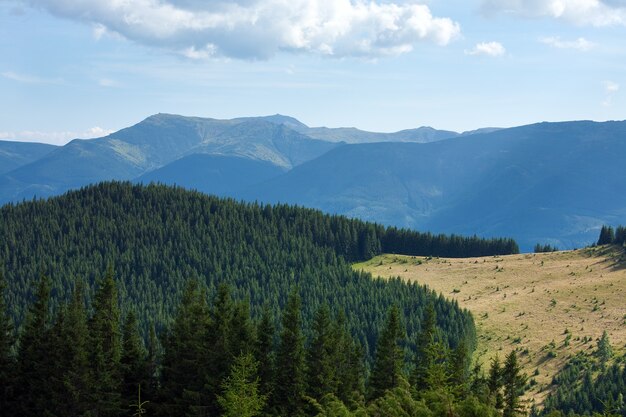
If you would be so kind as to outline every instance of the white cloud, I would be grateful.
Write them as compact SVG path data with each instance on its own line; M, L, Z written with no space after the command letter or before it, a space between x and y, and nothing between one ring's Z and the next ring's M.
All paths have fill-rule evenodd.
M62 83L62 79L54 79L46 78L25 74L18 73L10 71L0 73L0 76L10 80L15 81L22 83L29 84L58 84Z
M353 56L371 58L410 52L419 41L429 41L444 46L460 34L460 25L449 18L433 16L428 6L411 1L399 0L395 3L381 0L181 0L84 0L79 2L68 0L20 0L25 4L48 11L57 16L89 23L94 26L93 35L97 39L108 34L117 34L142 44L163 48L196 59L220 56L248 59L266 59L282 51L311 53L328 56L341 57Z
M492 41L493 42L485 42L476 44L473 49L464 51L466 55L481 55L495 57L501 56L505 54L506 50L501 43Z
M98 80L98 85L102 87L113 88L117 87L121 87L121 85L118 81L111 79L107 78L103 78Z
M601 27L605 26L626 25L626 2L619 0L483 0L482 8L487 13L501 12L528 17L549 17L563 20L577 25Z
M612 104L614 95L619 91L620 87L620 85L612 81L606 81L603 83L605 95L605 98L602 104L606 107L610 107Z
M98 127L93 127L82 131L60 131L56 132L34 131L6 132L0 132L0 139L8 140L12 140L24 142L40 142L61 145L65 144L72 140L77 138L86 139L102 137L114 132L111 130L105 129Z
M555 48L564 49L575 49L581 51L588 51L593 48L595 44L582 37L575 40L568 41L564 40L557 36L558 37L544 37L539 39L540 42Z

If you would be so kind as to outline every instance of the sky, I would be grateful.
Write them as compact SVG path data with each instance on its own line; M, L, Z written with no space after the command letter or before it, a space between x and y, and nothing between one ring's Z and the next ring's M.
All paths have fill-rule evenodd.
M279 114L291 115L310 126L355 127L367 130L387 132L422 126L461 131L485 127L507 127L545 121L626 119L626 0L230 0L0 0L0 139L64 144L72 139L98 137L137 123L155 112L217 118Z

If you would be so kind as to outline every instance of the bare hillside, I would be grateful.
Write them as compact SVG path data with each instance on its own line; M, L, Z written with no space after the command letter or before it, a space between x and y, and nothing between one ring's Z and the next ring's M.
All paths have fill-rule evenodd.
M382 277L397 276L427 285L448 297L458 300L459 304L473 312L476 321L479 339L476 358L485 365L498 353L501 359L512 349L518 349L525 371L536 383L528 395L538 403L542 402L553 376L564 364L569 357L578 351L595 349L597 340L605 329L616 351L624 351L626 347L626 255L623 249L602 247L590 249L540 254L526 254L496 257L453 259L384 255L354 266Z

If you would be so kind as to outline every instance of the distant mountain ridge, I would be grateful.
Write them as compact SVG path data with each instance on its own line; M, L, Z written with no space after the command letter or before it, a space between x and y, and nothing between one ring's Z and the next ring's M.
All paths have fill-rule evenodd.
M56 148L55 145L40 143L19 142L15 141L1 140L0 143L0 175L13 170L41 158Z
M626 156L626 122L598 122L584 121L536 124L507 129L489 128L460 133L423 127L392 133L374 133L352 128L310 127L289 116L277 115L226 120L159 114L103 138L73 141L62 147L47 149L31 159L13 157L15 168L0 174L0 203L55 195L85 185L111 179L176 184L208 193L250 200L293 203L385 224L447 233L476 234L487 237L513 236L526 251L539 241L564 248L579 247L593 242L601 225L623 222L626 215L626 175L622 167Z

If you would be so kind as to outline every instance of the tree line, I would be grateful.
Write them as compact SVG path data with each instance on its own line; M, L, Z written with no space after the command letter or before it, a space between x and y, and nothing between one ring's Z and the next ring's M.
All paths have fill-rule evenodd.
M496 357L486 375L479 367L471 368L471 352L464 340L454 349L448 345L438 325L434 304L429 304L412 353L407 348L407 327L397 306L391 306L376 338L374 363L368 368L361 343L349 333L344 315L333 314L327 305L319 305L309 331L305 333L302 317L302 300L297 290L291 292L275 327L271 309L266 306L258 319L251 318L249 301L235 301L228 285L220 285L213 297L199 280L188 281L171 325L159 333L152 327L147 338L143 339L132 307L122 314L118 300L118 287L111 268L107 272L98 282L92 302L88 304L83 281L75 280L69 300L55 310L50 306L51 280L42 275L33 302L29 305L25 323L16 341L7 307L0 296L0 409L4 415L81 416L115 417L137 415L172 416L428 416L517 416L524 410L520 399L526 382L513 350L501 364ZM0 278L0 289L6 285Z
M615 229L611 226L604 225L601 229L597 244L598 245L614 244L617 245L626 245L626 227L621 225L616 227Z

